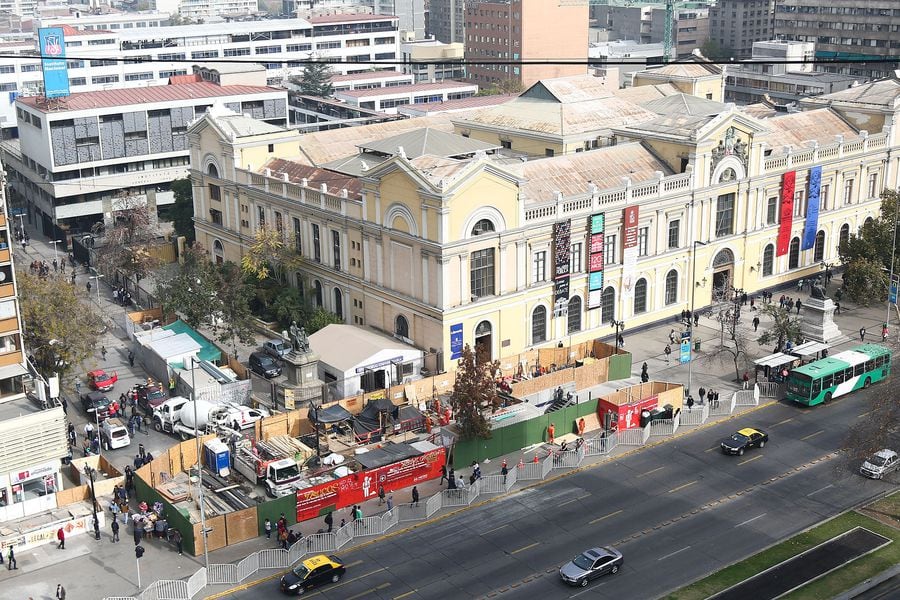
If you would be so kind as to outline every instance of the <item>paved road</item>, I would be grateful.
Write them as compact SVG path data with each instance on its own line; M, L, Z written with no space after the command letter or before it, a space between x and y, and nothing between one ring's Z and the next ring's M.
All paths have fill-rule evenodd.
M346 580L312 595L321 598L351 600L362 598L487 598L504 589L503 598L562 598L583 596L597 598L653 598L746 556L890 487L888 483L866 480L844 468L838 470L832 454L847 427L866 412L866 391L811 410L783 404L766 407L739 419L712 426L673 441L627 455L619 460L569 476L341 555L350 566ZM582 589L563 586L555 572L558 566L586 547L614 543L626 554L625 566L620 573ZM718 450L718 440L744 424L769 430L771 443L742 457L723 456ZM256 598L262 592L274 591L274 581L226 596L231 600Z

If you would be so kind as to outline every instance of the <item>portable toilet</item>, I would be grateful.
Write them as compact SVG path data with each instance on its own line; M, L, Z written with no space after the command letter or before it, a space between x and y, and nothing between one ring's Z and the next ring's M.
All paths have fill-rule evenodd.
M204 443L205 455L205 462L207 467L216 474L223 477L227 477L230 472L230 452L229 447L225 443L218 439L212 439Z

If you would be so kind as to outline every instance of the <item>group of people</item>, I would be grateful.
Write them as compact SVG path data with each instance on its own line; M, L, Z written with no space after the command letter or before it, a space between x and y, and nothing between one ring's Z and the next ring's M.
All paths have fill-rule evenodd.
M132 305L132 297L130 293L124 287L120 286L119 288L114 288L112 293L113 297L117 304L127 307Z
M30 263L29 267L29 271L32 275L36 275L42 279L46 279L50 275L51 265L54 273L65 272L66 263L63 261L59 262L54 258L50 264L45 260L35 260Z

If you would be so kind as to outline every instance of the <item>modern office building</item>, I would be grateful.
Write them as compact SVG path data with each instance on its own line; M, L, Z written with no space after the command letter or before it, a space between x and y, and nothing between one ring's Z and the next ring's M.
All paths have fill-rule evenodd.
M95 30L110 31L163 27L169 25L171 14L155 10L141 11L126 11L90 12L84 11L82 7L71 7L67 14L57 15L40 15L36 22L36 28L69 25L74 28L89 31Z
M249 16L259 12L258 0L179 0L175 2L167 2L161 7L157 4L162 10L176 12L180 17L197 21L221 17L229 17L233 18Z
M397 17L399 31L404 32L403 41L409 41L425 39L425 20L426 4L425 0L358 0L359 4L370 6L375 15L393 15Z
M660 44L664 42L666 10L664 3L650 4L642 3L638 5L607 5L599 4L591 6L591 18L595 20L597 27L607 31L607 41L618 41L644 45L649 44ZM674 12L675 20L673 24L673 42L676 56L688 55L705 43L709 36L709 5L701 3L691 3L689 7L677 7Z
M588 2L581 5L568 5L550 0L471 0L465 6L465 55L468 78L483 87L509 82L524 89L542 79L584 74L587 69L583 63L588 57ZM556 58L562 61L576 61L575 64L548 63L544 64L503 64L504 61L545 61Z
M475 96L478 91L478 86L471 83L456 81L442 81L433 83L420 83L408 85L335 92L334 98L350 105L362 108L391 114L396 112L399 106L422 104L435 102L459 100Z
M465 8L466 0L430 0L429 17L429 30L427 34L444 43L465 43Z
M866 59L879 60L897 58L897 61L873 62L850 62L832 66L821 65L821 69L867 79L890 76L900 63L900 5L895 2L865 0L856 2L821 3L808 0L776 0L773 37L785 41L815 42L817 58L843 58L859 61Z
M775 0L718 0L709 10L709 38L716 43L724 50L730 50L737 58L749 58L752 53L752 46L754 42L773 39L773 16Z
M265 86L265 71L261 66L226 64L215 68L197 67L192 75L173 77L168 85L134 89L75 93L62 100L49 101L42 96L19 97L15 103L20 139L3 141L0 148L13 192L25 200L27 208L45 235L59 236L89 231L96 222L106 220L116 208L118 196L125 194L157 208L174 203L171 181L187 174L189 156L187 134L188 125L217 103L270 124L287 125L287 91Z
M461 79L465 77L464 53L464 44L460 43L447 44L434 39L402 43L399 51L403 61L402 69L404 73L413 75L416 83L433 82L448 79Z

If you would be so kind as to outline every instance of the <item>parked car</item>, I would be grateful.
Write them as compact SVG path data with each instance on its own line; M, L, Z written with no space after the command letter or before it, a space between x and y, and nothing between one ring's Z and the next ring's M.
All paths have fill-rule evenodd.
M282 371L281 366L269 355L259 352L252 352L249 358L249 366L252 372L267 378L273 378L279 376Z
M595 579L603 575L617 573L624 561L623 556L619 551L612 547L597 547L588 550L578 555L559 569L559 573L562 580L570 585L587 586L590 580Z
M102 369L98 369L87 373L88 382L91 389L107 392L113 389L114 386L117 381L117 373L109 374Z
M269 416L269 411L263 408L254 408L229 401L226 405L229 411L229 425L236 430L241 430L250 428L258 421Z
M110 401L101 391L91 391L82 395L80 399L83 408L88 414L92 416L96 413L97 420L102 421L110 416Z
M728 454L743 456L746 450L754 447L763 448L769 439L768 434L760 430L752 428L744 428L731 435L730 437L721 441L720 445L723 453Z
M100 432L100 438L103 448L107 450L121 448L130 445L131 439L127 429L123 424L121 420L117 418L108 418L101 423Z
M881 479L886 475L900 468L900 457L895 451L887 449L882 449L866 460L860 467L860 473L867 477L875 479Z
M262 344L263 352L272 356L277 359L282 359L292 351L292 346L286 341L282 339L271 339Z
M334 555L315 555L303 561L280 579L280 588L283 593L294 595L299 595L310 589L329 583L337 583L343 576L346 570L344 564Z
M168 395L163 389L156 385L148 386L143 385L138 387L137 391L138 397L138 406L148 414L152 414L153 410L159 406L168 399Z

